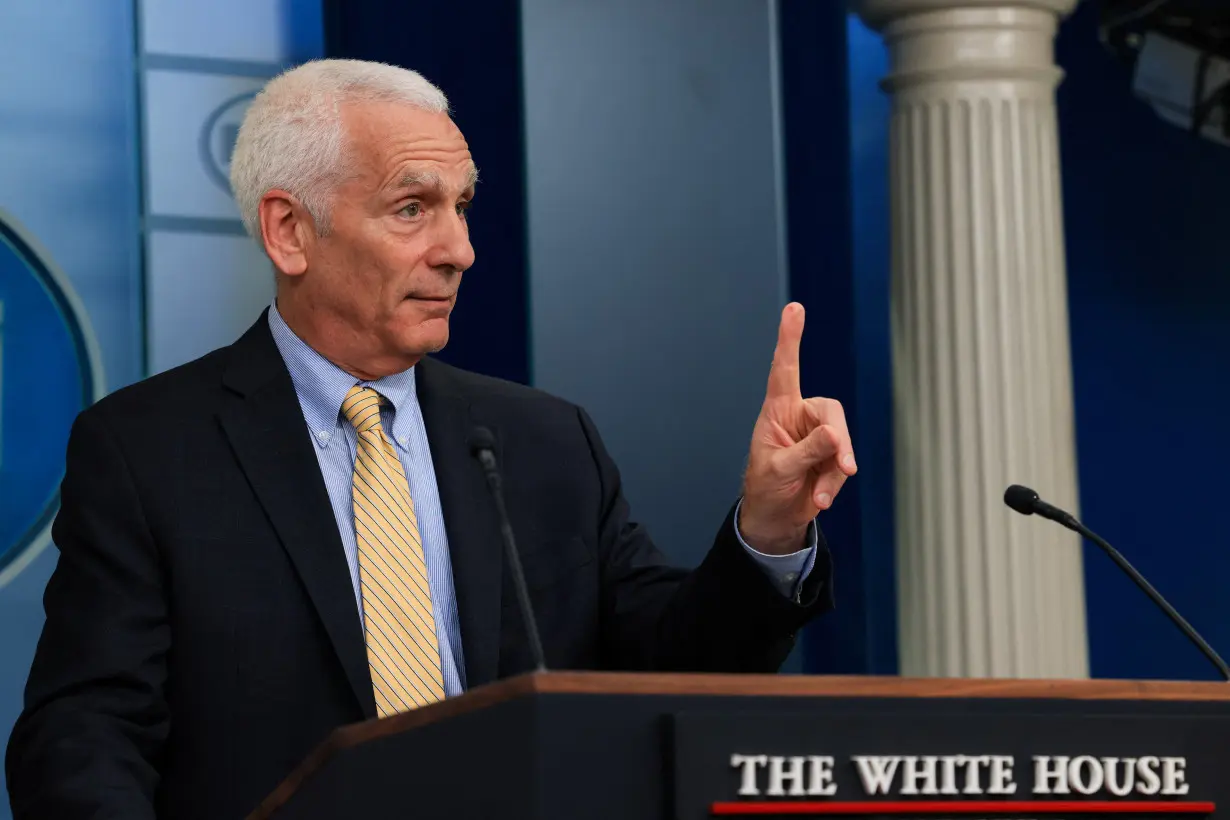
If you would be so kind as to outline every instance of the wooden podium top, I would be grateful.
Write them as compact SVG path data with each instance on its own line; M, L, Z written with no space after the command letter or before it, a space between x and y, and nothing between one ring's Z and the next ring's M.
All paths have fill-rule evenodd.
M492 683L429 706L383 719L340 728L328 740L341 748L372 738L399 732L520 697L539 694L591 694L792 697L967 698L1186 701L1230 701L1230 683L1103 680L958 679L905 678L892 676L816 676L778 675L608 673L560 671L532 673Z
M517 698L541 694L620 695L666 695L744 697L946 698L1048 699L1199 702L1230 701L1230 683L1103 680L956 679L905 678L890 676L829 676L560 672L532 673L482 686L456 697L385 719L371 720L337 729L249 816L249 820L262 820L286 801L300 785L339 751L383 736L392 735Z

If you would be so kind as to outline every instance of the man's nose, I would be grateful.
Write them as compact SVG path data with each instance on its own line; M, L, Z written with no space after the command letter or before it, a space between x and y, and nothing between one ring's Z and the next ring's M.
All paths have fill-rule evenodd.
M475 258L475 252L469 238L468 227L463 216L454 213L442 218L438 230L437 239L429 255L428 262L433 268L449 267L460 273L473 265Z

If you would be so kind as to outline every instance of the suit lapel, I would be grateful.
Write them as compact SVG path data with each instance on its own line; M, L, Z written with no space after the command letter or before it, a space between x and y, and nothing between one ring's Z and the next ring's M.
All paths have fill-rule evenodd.
M449 366L424 358L416 368L416 386L431 449L449 545L465 661L468 689L494 680L498 674L502 572L502 548L498 520L481 471L469 452L468 437L473 426L483 422L474 416L473 409Z
M236 396L220 413L220 421L241 466L284 546L315 608L362 709L369 718L375 716L376 710L361 625L344 551L318 461L308 437L293 383L269 330L266 313L234 346L223 382Z

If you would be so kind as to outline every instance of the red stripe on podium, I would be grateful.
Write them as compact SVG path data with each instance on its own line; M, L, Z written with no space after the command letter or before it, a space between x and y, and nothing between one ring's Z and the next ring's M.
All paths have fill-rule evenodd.
M1069 814L1212 814L1216 808L1213 802L1121 801L993 801L825 802L714 802L711 813L716 816L783 815L877 815L884 814L917 815L951 814L964 815L980 814L997 815L1013 814L1030 815Z

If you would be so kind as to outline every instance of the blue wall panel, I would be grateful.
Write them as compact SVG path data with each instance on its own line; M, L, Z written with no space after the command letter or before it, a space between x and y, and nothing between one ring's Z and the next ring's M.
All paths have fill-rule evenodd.
M586 407L619 465L631 509L671 559L683 565L699 564L739 492L751 431L761 405L787 283L774 85L774 22L770 0L625 0L619 3L579 3L574 0L523 0L533 382Z
M320 1L310 0L138 0L142 108L142 142L146 240L146 306L147 370L156 374L231 343L269 306L274 290L272 267L262 248L245 234L229 185L230 154L248 104L267 80L291 65L322 55L323 45Z
M0 2L0 149L0 208L12 214L45 250L79 296L98 339L106 390L122 386L142 377L140 229L137 142L137 106L133 8L131 3L66 0L56 3ZM62 469L70 413L59 412L54 420L19 413L16 391L0 389L0 436L10 441L12 457L0 462L0 521L24 517L43 500L4 490L17 484L47 486ZM20 709L25 678L43 620L40 596L55 562L55 550L46 549L0 590L0 741L5 741ZM21 294L25 272L9 266L0 271L0 302L7 296L11 302L4 330L6 336L4 382L11 387L41 364L48 370L64 356L30 341L37 335L58 333L54 315L13 314L19 303L33 304ZM36 464L17 458L17 436L23 445L34 435L46 441ZM11 816L0 780L0 819ZM48 382L49 392L62 373Z

